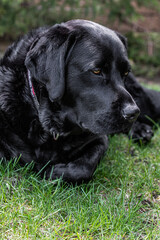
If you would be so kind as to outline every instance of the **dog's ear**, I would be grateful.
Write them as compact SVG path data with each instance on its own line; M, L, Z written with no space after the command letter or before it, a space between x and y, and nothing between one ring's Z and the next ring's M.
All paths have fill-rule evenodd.
M115 31L115 32L119 38L122 42L126 49L128 48L128 45L127 38L120 34L120 33Z
M52 102L61 99L64 93L65 87L65 65L66 65L65 61L68 56L72 50L76 42L77 35L69 30L69 29L65 27L60 25L56 25L45 32L38 38L34 41L26 57L25 64L30 73L33 78L45 85L48 92L49 97Z

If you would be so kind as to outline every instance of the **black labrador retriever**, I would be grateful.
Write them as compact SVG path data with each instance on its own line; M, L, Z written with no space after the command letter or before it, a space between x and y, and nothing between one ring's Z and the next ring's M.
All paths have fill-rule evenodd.
M139 85L130 71L130 65L127 56L127 46L126 39L121 35L101 25L85 20L73 20L68 22L44 28L37 29L26 35L9 47L0 62L0 157L9 159L21 155L20 163L25 164L34 161L35 171L42 171L46 178L55 179L61 177L67 182L78 183L90 180L99 162L108 147L107 135L122 132L128 132L134 121L138 118L131 131L132 137L148 141L152 136L151 122L145 117L146 115L155 120L160 119L160 94L154 91L148 90Z

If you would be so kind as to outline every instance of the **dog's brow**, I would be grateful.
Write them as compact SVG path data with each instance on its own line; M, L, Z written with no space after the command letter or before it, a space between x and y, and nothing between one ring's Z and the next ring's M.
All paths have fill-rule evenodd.
M96 62L94 61L90 62L88 62L85 68L90 69L97 67L96 66Z
M127 61L123 62L122 61L122 65L127 68L129 69L127 70L131 69L131 66L129 62Z
M125 66L130 66L130 64L127 58L126 57L124 58L118 57L117 60L117 64L119 64Z

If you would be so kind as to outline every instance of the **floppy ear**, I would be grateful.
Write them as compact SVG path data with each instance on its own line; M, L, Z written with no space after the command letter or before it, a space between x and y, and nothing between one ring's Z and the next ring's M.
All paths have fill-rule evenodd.
M26 57L25 64L28 70L30 71L31 77L35 79L45 85L49 95L50 101L56 101L62 98L65 88L65 60L70 51L75 44L76 40L76 35L71 33L69 29L60 25L55 25L57 26L51 27L48 31L44 32L39 38L38 37L32 45Z
M124 45L127 50L128 46L127 38L122 35L118 32L115 31L115 32Z

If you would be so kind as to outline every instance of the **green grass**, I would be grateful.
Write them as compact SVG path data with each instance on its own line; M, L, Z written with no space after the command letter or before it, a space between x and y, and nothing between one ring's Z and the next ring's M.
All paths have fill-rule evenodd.
M1 161L0 168L0 240L35 240L40 239L44 240L57 239L109 240L126 240L160 239L160 128L155 133L155 135L149 144L140 146L134 143L122 134L114 136L110 139L110 144L109 149L97 169L92 180L88 184L84 184L77 186L67 185L60 180L54 181L47 181L41 178L32 172L32 165L21 168L18 163L15 159L9 162Z
M156 133L151 143L146 146L139 146L129 141L127 137L123 135L114 136L110 140L110 146L107 155L100 164L95 173L92 181L87 184L83 184L78 186L67 185L60 180L56 181L47 181L36 176L31 170L31 166L20 168L16 161L4 162L1 163L0 173L1 177L0 186L0 239L24 240L29 239L102 239L160 239L160 146L160 128Z

